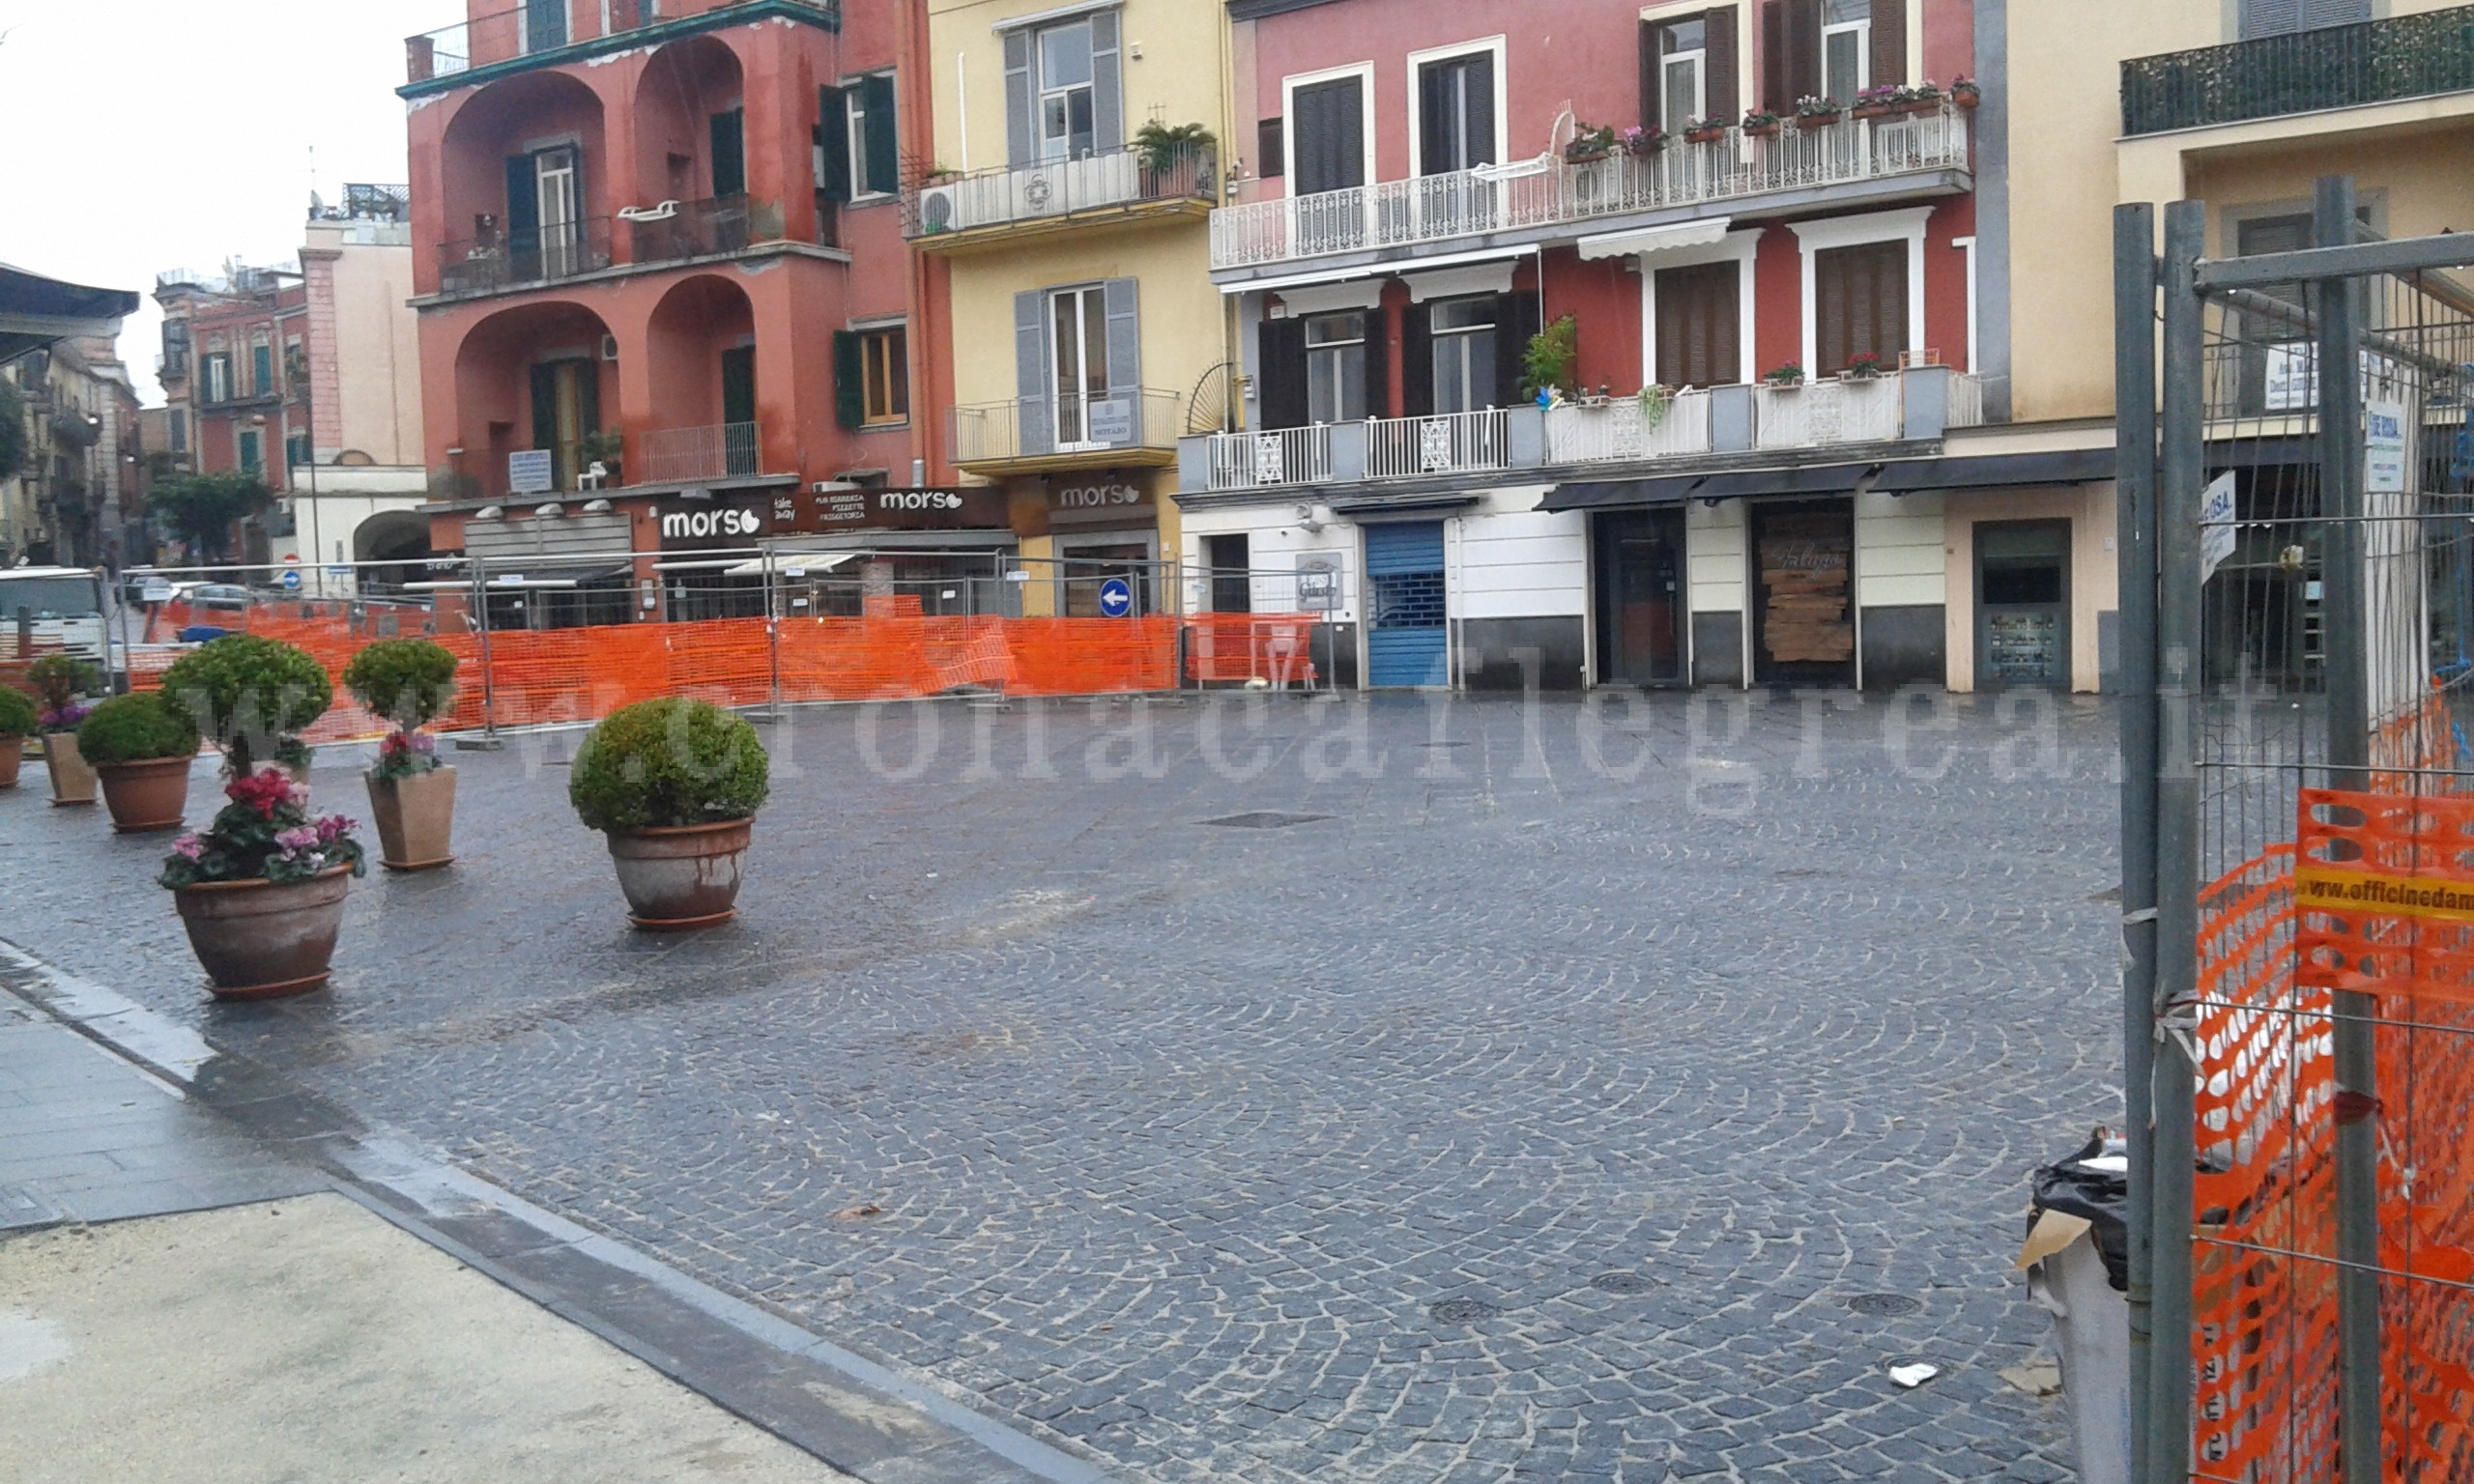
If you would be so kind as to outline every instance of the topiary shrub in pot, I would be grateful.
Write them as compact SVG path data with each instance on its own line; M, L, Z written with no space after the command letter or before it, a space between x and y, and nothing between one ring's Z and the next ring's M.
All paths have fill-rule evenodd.
M434 740L420 728L446 712L454 698L458 657L431 640L376 641L358 653L343 671L343 683L364 708L393 724L395 729L381 742L376 765L365 774L374 823L380 839L382 865L398 872L430 870L449 865L456 770L439 761Z
M733 917L753 818L768 796L769 760L752 725L701 699L665 699L624 707L590 731L572 763L569 798L586 826L604 832L635 926L653 930L684 930L718 925Z
M97 705L77 729L77 745L83 759L96 769L116 832L142 833L180 828L186 807L191 764L199 752L200 735L185 705L160 691L149 691L114 698Z
M0 682L0 789L13 788L18 784L24 740L39 729L40 712L31 697L13 686Z
M178 839L165 860L158 883L171 891L190 941L218 999L265 999L306 993L326 984L351 878L365 873L365 863L351 821L339 815L317 817L307 812L307 790L282 769L272 765L254 774L232 778L224 787L228 802L207 830Z
M35 686L40 699L39 725L54 806L90 806L96 802L98 784L96 773L80 755L74 733L91 709L86 699L101 693L105 683L101 671L89 661L56 653L35 661L28 671L28 681Z
M324 715L332 701L331 683L315 658L294 646L255 636L232 635L210 642L178 660L164 671L163 690L187 706L201 729L224 754L226 775L245 780L269 761L280 766L305 785L311 751L297 735Z

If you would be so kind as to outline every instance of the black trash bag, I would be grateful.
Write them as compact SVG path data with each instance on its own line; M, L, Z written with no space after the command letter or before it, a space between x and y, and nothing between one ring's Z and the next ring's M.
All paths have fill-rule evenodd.
M2043 1212L2051 1211L2086 1218L2093 1224L2090 1236L2107 1270L2111 1285L2118 1292L2127 1292L2127 1229L2125 1215L2127 1193L2126 1142L2099 1127L2086 1146L2065 1160L2036 1168L2032 1177L2030 1227ZM2088 1168L2086 1160L2121 1161L2119 1168Z

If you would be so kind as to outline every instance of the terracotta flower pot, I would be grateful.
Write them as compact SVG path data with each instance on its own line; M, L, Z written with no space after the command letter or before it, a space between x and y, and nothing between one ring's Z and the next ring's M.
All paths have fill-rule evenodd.
M1798 128L1809 131L1833 125L1839 121L1840 114L1832 114L1798 116L1797 122Z
M97 801L98 779L95 770L83 761L73 732L51 732L44 736L44 756L51 784L54 807L90 805Z
M450 842L455 792L455 768L443 765L432 771L389 779L371 777L366 780L373 821L380 838L383 866L396 871L417 871L442 868L451 863Z
M659 931L690 930L728 922L734 914L734 902L741 884L741 861L751 837L752 819L705 825L609 832L606 837L621 889L631 908L631 919L638 928Z
M17 785L21 768L24 738L15 736L0 736L0 788L13 788Z
M325 985L340 927L350 879L349 868L337 867L306 881L278 885L263 879L200 884L174 890L176 904L192 946L217 998L235 1000L277 998L310 992Z
M1888 104L1878 104L1859 107L1854 110L1852 116L1858 120L1876 120L1888 117L1903 110L1898 105Z
M1721 128L1687 130L1683 136L1687 143L1699 145L1714 143L1724 140L1727 130Z
M179 757L128 763L99 765L96 770L116 831L123 833L147 833L180 828L187 798L191 758Z

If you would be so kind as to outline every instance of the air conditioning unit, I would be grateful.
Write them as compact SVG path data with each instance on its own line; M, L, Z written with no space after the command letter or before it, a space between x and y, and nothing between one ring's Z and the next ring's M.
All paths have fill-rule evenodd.
M604 334L601 343L601 360L615 362L619 358L618 344L614 334Z
M937 235L958 230L961 214L960 186L949 185L922 188L919 197L919 231L922 236Z

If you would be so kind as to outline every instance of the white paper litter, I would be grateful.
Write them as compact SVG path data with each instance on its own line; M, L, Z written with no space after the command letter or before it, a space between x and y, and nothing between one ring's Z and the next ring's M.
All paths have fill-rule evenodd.
M1911 1389L1917 1387L1939 1375L1939 1368L1933 1364L1919 1362L1906 1365L1893 1365L1888 1368L1888 1376L1898 1386Z

